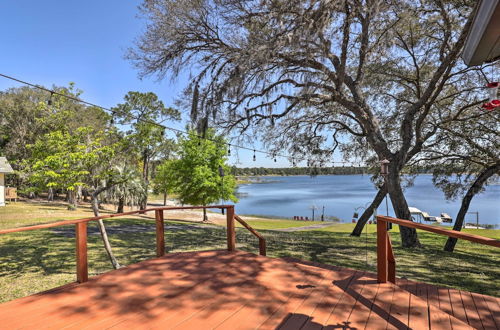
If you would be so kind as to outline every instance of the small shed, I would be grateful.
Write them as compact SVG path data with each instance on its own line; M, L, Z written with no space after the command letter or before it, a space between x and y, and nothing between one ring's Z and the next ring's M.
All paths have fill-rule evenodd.
M13 170L11 166L5 157L0 157L0 207L5 205L5 174L12 173L13 173Z

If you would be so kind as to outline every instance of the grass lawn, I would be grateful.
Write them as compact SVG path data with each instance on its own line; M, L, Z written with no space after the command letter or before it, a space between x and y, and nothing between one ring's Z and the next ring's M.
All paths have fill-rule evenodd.
M324 224L324 222L318 221L298 221L290 220L282 219L284 220L274 219L265 219L259 220L247 219L246 222L255 229L262 230L276 229L280 229L296 227L305 227L320 224ZM244 227L238 223L237 223L237 227Z
M0 235L0 302L6 301L52 288L75 280L75 268L73 226L50 229ZM446 238L431 233L421 232L419 237L425 248L405 250L400 246L398 230L396 226L391 232L397 266L397 276L404 276L413 280L500 296L500 250L473 243L460 241L455 252L451 254L441 251ZM287 256L376 272L376 244L375 225L368 226L368 234L358 238L348 236L354 224L335 224L329 227L314 230L295 232L277 232L270 229L309 225L313 222L300 222L281 220L262 220L247 221L267 238L268 256L275 257ZM114 251L121 264L126 265L155 256L155 243L154 222L142 217L128 217L104 222L107 226ZM166 246L168 252L226 248L225 227L167 220L166 225ZM17 203L0 209L0 229L51 221L91 216L90 210L83 208L73 211L66 211L63 206L55 204ZM96 232L95 225L89 224L89 270L91 276L110 270L111 266L104 251L100 237ZM257 253L258 241L243 228L237 228L237 248ZM469 230L464 231L500 239L500 230ZM122 232L127 228L138 228L137 232Z

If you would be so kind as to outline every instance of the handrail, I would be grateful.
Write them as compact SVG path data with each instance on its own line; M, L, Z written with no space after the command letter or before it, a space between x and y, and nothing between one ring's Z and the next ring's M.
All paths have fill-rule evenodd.
M248 230L259 239L259 254L263 256L266 256L266 242L265 238L247 223L239 216L235 214L235 219Z
M389 281L395 284L395 260L392 249L389 233L387 230L387 223L392 223L407 227L423 230L451 237L467 240L473 242L500 248L500 240L485 237L446 229L392 217L380 215L376 217L377 221L377 276L378 282L383 283Z
M142 210L137 210L120 213L109 214L96 217L92 217L72 220L67 220L61 221L38 225L28 226L23 227L0 230L0 234L5 234L33 230L43 229L67 225L82 223L123 216L127 215L142 214L153 211L162 210L175 210L198 209L204 209L213 208L226 209L235 206L231 205L214 205L210 206L184 206L166 207L162 207L150 208Z
M441 228L434 226L413 222L408 220L404 220L387 216L377 216L377 222L380 218L380 220L400 225L407 227L419 229L443 235L447 236L466 240L481 244L488 245L496 247L500 247L500 240L495 239L467 233Z
M228 251L236 251L235 218L239 222L259 238L260 255L265 255L266 251L265 239L257 232L238 216L234 213L234 205L211 205L209 206L186 206L164 207L158 207L113 214L109 214L100 216L73 220L58 221L52 223L0 230L0 234L4 234L49 228L68 225L75 225L76 270L77 280L80 283L88 281L87 239L87 222L136 214L142 214L153 211L155 212L156 234L156 256L160 257L165 255L164 210L208 209L206 208L213 208L226 209L227 227L227 247Z

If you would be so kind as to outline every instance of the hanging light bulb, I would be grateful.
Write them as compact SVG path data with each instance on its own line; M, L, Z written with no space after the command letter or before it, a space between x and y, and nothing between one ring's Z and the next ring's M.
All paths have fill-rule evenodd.
M228 148L227 153L228 156L231 156L231 151L230 147L231 149L231 144L228 144Z
M220 164L218 168L219 175L222 179L225 175L225 173L223 168Z
M47 104L48 106L52 106L52 99L54 92L51 91L50 94L50 96L48 100L47 99Z
M256 161L256 156L255 149L252 151L254 152L253 157L253 161Z

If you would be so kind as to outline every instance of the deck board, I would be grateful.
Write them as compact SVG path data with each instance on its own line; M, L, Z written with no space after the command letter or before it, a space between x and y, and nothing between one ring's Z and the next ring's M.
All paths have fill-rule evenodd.
M0 329L61 329L232 329L297 329L312 330L345 328L368 329L403 328L464 329L472 327L488 329L498 328L500 307L498 298L398 279L399 286L389 283L379 284L374 274L343 268L290 259L270 258L243 252L204 251L200 252L174 253L142 262L97 276L82 284L72 284L9 302L0 305Z
M478 313L477 308L473 300L470 292L462 291L460 291L460 293L464 307L467 318L469 322L469 324L478 329L484 329L484 328Z
M468 323L467 315L465 311L465 307L462 300L462 296L460 294L459 290L452 289L448 289L450 295L450 299L453 316L463 321Z
M345 289L353 280L359 276L359 272L343 269L335 273L337 282L340 285L329 286L323 291L322 296L316 303L316 307L309 316L309 318L303 326L303 330L319 329L323 329L323 324L327 324L330 315L334 312L337 305L346 294Z
M493 317L494 322L495 322L498 329L500 329L500 302L499 304L500 299L484 295L481 295L485 301L487 306L488 306L490 312Z
M478 312L482 322L485 329L491 329L500 328L500 319L497 320L498 324L495 323L495 320L483 296L479 294L474 293L470 293L477 307Z

